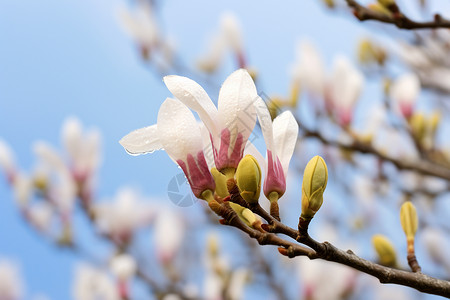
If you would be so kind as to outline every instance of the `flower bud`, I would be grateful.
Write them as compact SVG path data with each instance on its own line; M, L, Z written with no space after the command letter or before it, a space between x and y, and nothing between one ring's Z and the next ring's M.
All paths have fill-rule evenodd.
M426 135L426 122L423 113L416 113L411 117L410 121L410 125L412 133L414 137L418 142L422 142L424 139Z
M433 136L434 137L439 126L441 122L441 113L439 112L433 112L429 118L429 120L428 120L431 136Z
M407 201L401 206L400 215L400 219L402 227L405 233L408 240L413 240L418 227L418 218L415 206L409 201Z
M258 219L254 213L250 210L241 206L238 204L231 202L229 202L229 203L231 207L236 213L240 219L250 227L252 227L254 223L258 221Z
M305 168L303 179L302 190L302 217L308 219L312 218L322 205L323 201L323 193L326 187L328 178L328 173L326 164L322 157L316 156L310 160Z
M391 11L384 6L379 3L372 3L368 5L368 8L380 14L384 15L388 17L392 17L392 15Z
M257 203L259 199L261 186L261 170L257 161L254 157L250 155L246 155L239 163L236 172L236 179L237 185L240 191L242 198L249 203Z
M382 265L394 267L396 264L396 252L393 245L392 244L389 240L389 239L384 236L380 234L379 234L372 236L372 243L378 255L379 259L379 260Z
M219 197L224 198L229 195L227 187L227 179L225 175L220 172L215 168L211 168L211 173L215 182L216 188L215 187L215 192Z

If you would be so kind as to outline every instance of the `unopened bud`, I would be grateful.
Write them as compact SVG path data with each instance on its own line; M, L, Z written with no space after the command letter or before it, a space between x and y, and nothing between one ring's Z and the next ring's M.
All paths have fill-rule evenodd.
M220 172L215 168L211 168L211 173L215 182L216 188L215 187L215 192L219 197L224 198L229 195L227 187L227 179L225 175Z
M236 213L241 220L247 225L250 227L252 227L254 223L258 220L255 214L250 210L241 206L238 204L231 202L229 202L229 203L231 207Z
M441 121L441 113L439 112L433 112L431 116L428 121L431 135L432 136L434 137L439 126Z
M320 208L323 202L323 193L326 187L328 178L328 173L326 164L322 157L318 156L314 156L308 163L305 168L303 177L302 192L302 216L306 219L311 219Z
M401 206L400 215L400 219L402 227L406 235L408 241L413 241L416 232L418 227L418 218L416 209L414 205L409 201L407 201Z
M249 203L257 203L259 199L261 186L261 170L257 161L254 157L250 155L246 155L239 163L236 172L236 179L237 185L240 191L242 198Z
M424 139L426 135L426 124L425 117L423 113L414 113L409 122L410 124L411 130L414 137L418 142L422 142Z
M392 12L384 6L379 3L372 3L368 5L368 8L380 14L384 15L388 17L392 17Z
M372 236L372 243L378 255L380 263L383 265L388 266L394 267L396 264L396 253L395 249L393 245L389 240L389 239L384 236L380 234L379 234Z

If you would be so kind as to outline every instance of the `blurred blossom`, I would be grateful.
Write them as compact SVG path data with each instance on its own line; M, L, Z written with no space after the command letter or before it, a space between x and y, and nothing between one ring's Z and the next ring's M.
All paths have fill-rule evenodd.
M230 291L229 299L232 300L236 300L243 299L243 294L246 283L249 281L250 273L247 269L242 268L238 268L240 269L235 270L232 274L229 285L229 293Z
M177 253L181 245L184 235L184 226L182 216L174 210L167 208L163 208L158 214L155 223L154 228L155 232L154 239L155 245L157 252L158 257L162 263L167 263L172 260Z
M344 295L349 293L354 289L357 272L349 267L321 260L311 261L305 258L296 260L298 263L298 269L300 273L301 282L303 283L303 296L305 299L324 300L342 299Z
M135 260L131 255L127 254L121 254L112 258L110 265L111 272L120 280L127 280L135 274L137 267L136 261Z
M327 97L328 105L332 105L328 109L335 112L338 123L343 126L348 126L351 122L353 118L353 109L360 95L364 82L364 78L361 72L354 67L347 58L338 55L334 60L332 73L328 80L327 87Z
M17 266L11 262L6 260L0 260L0 300L22 300L24 295L24 289L22 279Z
M156 45L159 43L160 35L155 17L153 8L149 1L139 1L137 5L132 9L125 6L120 7L118 15L122 25L126 31L144 51L149 55Z
M15 172L16 167L15 165L15 161L14 154L12 150L8 144L4 140L0 139L0 166L6 174L11 179Z
M390 97L394 102L397 108L406 119L412 116L413 111L415 103L420 92L420 82L417 76L413 73L409 73L401 76L396 79L392 84L390 88Z
M13 184L14 198L16 202L20 208L25 208L29 202L32 195L32 191L33 185L31 180L26 174L22 173L18 173L15 177Z
M222 63L227 50L231 50L235 54L237 61L238 68L245 68L246 64L243 47L242 29L236 16L230 12L224 12L220 18L220 29L213 35L208 44L208 51L198 60L197 64L200 69L207 72L214 72Z
M91 130L84 133L82 126L79 120L73 117L65 120L62 129L62 141L69 160L69 164L74 177L78 181L82 182L90 178L96 172L100 163L101 155L100 143L101 144L99 131L95 130Z
M134 231L144 226L148 225L155 212L154 210L154 206L141 200L141 198L134 190L127 188L122 188L117 193L112 202L108 202L96 203L93 207L96 222L101 232L111 235L115 240L123 242L129 241Z
M52 206L48 202L44 202L40 201L42 202L35 203L29 206L27 211L29 220L38 230L45 232L49 230L50 225L52 216L54 211Z
M319 99L323 98L325 83L325 70L322 57L313 44L308 41L304 40L298 43L296 53L296 57L295 61L291 67L292 80L301 87Z
M394 158L413 159L417 158L417 153L414 145L410 138L404 134L395 129L391 128L384 128L379 131L373 141L373 145L377 150L390 157Z
M207 300L219 300L223 299L222 296L222 292L224 283L221 277L215 273L211 273L207 272L205 275L204 284L204 299Z
M445 235L441 230L431 227L427 227L421 231L421 239L422 243L430 256L435 263L445 268L450 273L450 260L447 249L449 249L450 244Z
M75 300L120 300L115 283L111 279L106 273L98 269L92 267L86 264L82 264L77 267L74 280L73 287L73 296Z

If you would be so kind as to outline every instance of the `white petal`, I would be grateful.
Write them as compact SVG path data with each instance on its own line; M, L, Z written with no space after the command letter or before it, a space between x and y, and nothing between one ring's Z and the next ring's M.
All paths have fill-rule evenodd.
M293 154L297 140L298 136L298 126L297 122L294 117L290 111L285 111L274 119L273 126L274 143L276 148L276 153L280 160L283 167L284 172L286 177L290 160Z
M394 101L399 102L414 103L420 91L420 82L417 76L413 73L409 73L401 76L395 80L391 88L390 92L390 96Z
M176 160L180 159L185 161L188 153L196 156L199 151L202 151L202 138L200 129L196 120L189 108L179 101L175 99L167 98L161 106L158 115L158 120L157 125L161 143L168 154L172 159Z
M255 85L251 77L245 69L239 69L231 74L224 82L220 90L218 104L219 118L222 128L228 128L232 134L241 133L245 141L248 139L256 123L256 113L254 103L258 97Z
M200 126L203 144L203 150L206 162L207 162L209 170L210 169L211 169L216 166L215 165L213 151L210 135L209 131L203 123L200 123L199 127Z
M265 141L267 150L272 151L270 152L276 151L274 147L273 136L273 129L272 120L270 114L266 105L263 100L259 97L258 97L255 102L255 107L257 115Z
M133 155L150 153L156 150L159 150L163 148L158 133L157 128L157 124L143 128L138 129L128 134L122 138L119 142L125 149L129 153Z
M217 115L217 109L204 89L196 82L186 77L173 75L164 76L164 83L173 95L187 106L196 112L197 112L200 118L206 126L213 136L218 136L218 130L216 125Z

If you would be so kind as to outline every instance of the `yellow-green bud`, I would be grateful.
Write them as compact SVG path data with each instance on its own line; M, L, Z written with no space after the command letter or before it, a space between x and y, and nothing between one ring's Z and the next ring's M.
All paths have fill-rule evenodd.
M229 202L229 203L231 207L236 213L241 220L249 226L252 227L252 226L257 220L257 218L255 214L250 210L241 206L238 204L231 202Z
M388 266L394 267L397 264L396 253L395 249L393 245L389 240L388 238L380 234L377 234L372 237L372 243L378 255L380 263L383 265Z
M322 157L318 156L314 156L308 163L305 168L303 177L302 192L302 217L308 219L312 218L322 205L323 201L323 193L326 187L328 178L328 173L326 164Z
M227 179L225 175L220 172L215 168L211 168L211 173L215 182L216 188L215 187L215 192L219 197L224 198L229 195L227 187Z
M400 218L401 224L406 236L408 241L413 241L416 232L418 227L418 219L417 212L415 207L410 201L406 201L401 207L400 214Z
M441 113L439 112L433 112L431 116L428 121L431 134L434 137L438 127L440 125L441 119Z
M379 3L372 3L368 5L368 8L376 12L389 17L392 17L392 12L384 6Z
M236 179L237 185L240 191L242 198L249 203L257 203L260 195L261 183L261 170L257 161L254 157L250 155L246 155L239 163L236 172Z
M396 5L396 4L395 0L377 0L378 3L383 6L387 8L389 8L394 5Z
M426 123L425 118L423 113L414 113L409 122L410 122L410 125L412 133L414 137L418 142L422 142L426 135Z

